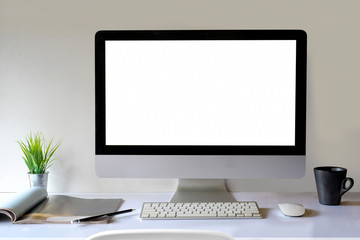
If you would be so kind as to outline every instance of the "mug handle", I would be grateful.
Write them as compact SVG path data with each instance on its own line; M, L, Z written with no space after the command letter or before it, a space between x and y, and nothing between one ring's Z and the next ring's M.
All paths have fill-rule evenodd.
M340 195L342 195L348 191L352 188L354 184L354 180L352 178L348 177L347 176L344 180L343 178L342 184L342 188L340 192ZM346 184L348 180L350 185L346 188Z

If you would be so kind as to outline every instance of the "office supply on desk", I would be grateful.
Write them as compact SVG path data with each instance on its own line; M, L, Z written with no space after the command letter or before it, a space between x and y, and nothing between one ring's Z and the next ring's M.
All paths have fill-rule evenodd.
M71 223L82 223L91 221L96 220L102 218L108 218L116 215L128 213L136 210L134 209L127 209L125 210L114 212L102 214L88 217L74 220L71 221Z
M140 217L143 219L214 219L245 218L262 218L260 213L256 202L252 201L253 202L218 202L186 203L158 202L147 202L143 204L142 211Z
M167 229L157 229L159 230L151 229L146 229L144 230L117 230L100 232L91 236L86 240L119 240L117 239L126 240L142 240L146 239L167 240L171 239L172 240L218 240L235 240L229 235L221 232L201 230L189 230Z
M303 206L303 205L295 203L279 203L278 206L282 213L287 216L294 217L299 217L304 215L305 213L305 209Z
M352 188L354 184L354 180L350 177L346 177L347 172L347 168L328 166L324 167L318 167L314 168L314 172L317 189L318 197L320 204L327 205L340 205L342 195L344 194ZM349 184L347 187L347 182Z
M124 200L120 199L101 199L103 198L93 199L72 197L63 195L53 195L49 196L44 188L30 188L25 191L18 194L8 201L0 204L0 213L4 214L9 217L13 223L69 223L73 220L85 217L91 215L97 215L106 212L113 212L119 209ZM111 218L107 218L86 222L89 223L107 223Z

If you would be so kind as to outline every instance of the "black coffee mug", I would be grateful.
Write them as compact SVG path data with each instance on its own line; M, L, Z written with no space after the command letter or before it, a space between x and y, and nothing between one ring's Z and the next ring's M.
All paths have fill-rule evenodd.
M348 191L352 188L354 184L354 180L350 177L346 177L347 169L345 168L329 166L324 167L318 167L314 168L315 179L316 183L318 196L320 204L329 205L340 205L342 195Z

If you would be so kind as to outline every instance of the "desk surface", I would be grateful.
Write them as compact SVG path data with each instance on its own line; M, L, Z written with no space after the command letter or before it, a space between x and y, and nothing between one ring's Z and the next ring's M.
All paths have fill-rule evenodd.
M146 193L142 194L138 193L108 194L64 194L78 197L91 198L123 198L125 201L121 209L133 208L137 209L135 212L125 215L116 216L111 223L107 224L88 225L46 224L32 224L28 225L16 224L11 224L10 220L5 216L0 215L0 239L42 238L63 239L85 239L89 236L95 233L108 230L143 229L193 229L208 230L224 232L236 238L252 239L271 238L345 238L353 238L360 239L360 193L350 192L343 196L342 204L338 206L325 206L318 203L317 197L316 193L233 193L238 201L242 201L253 200L257 201L261 212L264 217L263 219L242 219L220 220L142 220L139 218L142 202L149 201L169 201L171 194L167 193ZM303 204L306 209L306 214L302 217L286 217L279 210L276 205L281 202L293 202ZM0 197L7 194L1 193Z

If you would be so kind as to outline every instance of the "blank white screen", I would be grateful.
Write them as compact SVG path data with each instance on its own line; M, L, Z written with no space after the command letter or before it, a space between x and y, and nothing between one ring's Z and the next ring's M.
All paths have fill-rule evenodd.
M295 88L296 40L255 40L203 41L195 41L106 41L106 145L264 145L295 146Z

